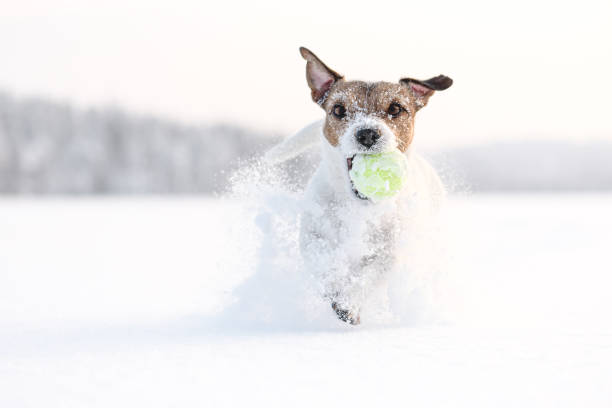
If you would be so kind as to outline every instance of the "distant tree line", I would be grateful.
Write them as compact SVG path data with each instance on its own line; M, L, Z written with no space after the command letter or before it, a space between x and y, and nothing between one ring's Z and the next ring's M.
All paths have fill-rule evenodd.
M557 140L521 140L484 144L435 153L431 157L433 161L452 182L460 180L460 188L467 188L473 191L608 191L612 190L612 134L610 138L580 143L575 143Z
M7 94L0 93L0 193L23 194L80 194L167 193L207 193L223 188L229 173L239 157L247 158L270 146L279 136L248 131L240 127L228 125L202 126L188 126L149 116L132 115L115 108L85 110L75 109L68 105L37 99L17 99Z
M234 125L190 126L154 117L129 114L116 108L86 110L42 99L19 99L0 91L0 194L198 194L224 190L230 173L240 164L240 159L248 159L258 155L280 139L279 135L258 133ZM428 155L452 189L480 191L557 190L612 190L612 134L609 141L591 142L582 144L554 141L517 141L476 146L433 153ZM287 166L288 179L303 186L317 159L316 153L295 160Z

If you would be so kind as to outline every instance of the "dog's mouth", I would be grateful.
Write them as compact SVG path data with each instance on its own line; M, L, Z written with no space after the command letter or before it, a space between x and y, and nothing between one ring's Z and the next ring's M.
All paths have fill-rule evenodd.
M355 195L357 197L362 200L368 200L368 198L360 193L355 187L349 173L349 179L351 184L351 189ZM352 156L346 159L347 163L347 171L350 172L352 168L353 160L355 156L355 155Z

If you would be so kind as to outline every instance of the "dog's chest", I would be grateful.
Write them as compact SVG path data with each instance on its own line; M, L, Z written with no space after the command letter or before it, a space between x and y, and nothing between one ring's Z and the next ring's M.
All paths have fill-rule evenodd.
M323 220L327 225L326 229L338 247L344 247L351 248L351 252L366 254L370 254L389 249L396 240L403 228L401 217L396 217L394 205L385 211L379 206L363 205L361 203L345 205L331 202Z

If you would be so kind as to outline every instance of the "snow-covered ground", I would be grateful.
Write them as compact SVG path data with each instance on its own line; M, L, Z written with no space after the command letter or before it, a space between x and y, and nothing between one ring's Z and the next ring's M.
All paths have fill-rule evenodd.
M247 226L241 224L241 203L209 199L1 199L0 204L0 407L195 407L276 406L288 407L397 406L436 407L612 407L612 261L609 253L612 242L612 195L553 195L488 195L451 198L449 205L451 255L441 303L446 321L403 325L320 328L316 326L240 326L224 308L233 301L232 290L245 279L256 250ZM273 297L278 287L262 288L255 295Z

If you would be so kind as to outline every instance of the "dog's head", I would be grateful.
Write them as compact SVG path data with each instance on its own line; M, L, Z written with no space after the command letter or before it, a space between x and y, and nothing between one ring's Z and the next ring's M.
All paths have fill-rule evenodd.
M356 153L377 153L398 149L404 153L413 140L414 119L416 112L425 106L435 91L444 90L450 87L453 81L448 77L442 75L423 81L407 78L401 79L398 83L380 82L346 81L344 77L328 67L311 51L303 47L299 49L306 62L306 76L313 100L324 109L326 116L324 128L324 134L330 145L337 148L349 164Z

